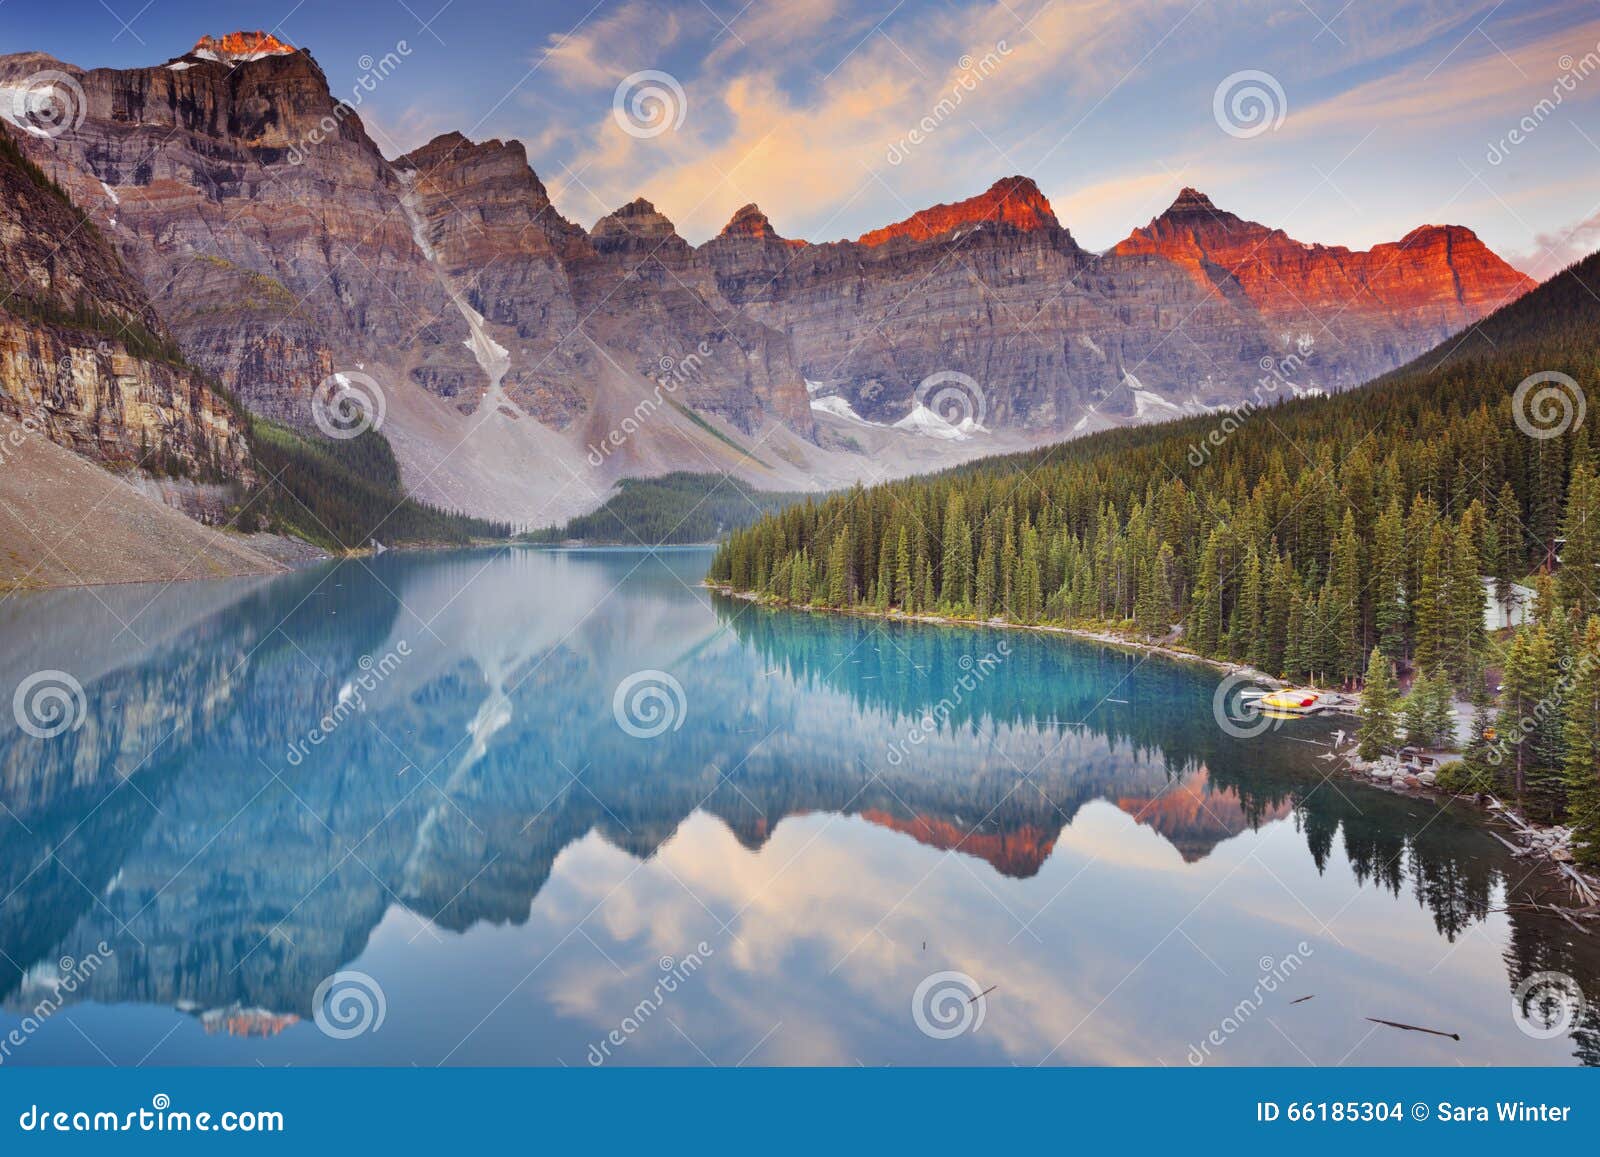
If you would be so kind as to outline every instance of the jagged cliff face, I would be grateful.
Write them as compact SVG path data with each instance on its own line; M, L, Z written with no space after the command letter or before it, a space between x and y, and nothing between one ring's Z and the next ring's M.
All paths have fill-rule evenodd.
M421 261L398 203L399 183L355 115L341 115L315 62L302 51L268 52L240 63L200 43L194 53L150 69L85 71L36 55L0 61L0 82L18 81L42 68L55 68L82 87L82 123L52 138L25 137L33 157L64 185L121 250L191 359L217 374L255 410L306 426L310 391L331 371L366 359L374 349L407 349L429 324L440 341L465 338L465 329Z
M139 285L98 230L9 153L14 138L2 128L7 148L0 149L0 283L6 287L0 302L0 411L64 446L105 464L130 465L143 461L152 467L167 458L242 478L248 471L248 450L231 407L194 372L170 360L171 342Z
M908 412L915 385L928 375L950 369L972 376L984 394L985 424L1072 432L1130 418L1168 416L1241 401L1261 378L1261 359L1306 352L1296 388L1347 388L1393 367L1530 288L1533 283L1492 254L1468 229L1430 226L1366 253L1304 244L1217 210L1202 194L1185 189L1169 211L1103 256L1079 248L1031 180L1011 176L970 200L931 208L851 242L814 246L782 241L754 205L745 207L707 247L724 293L753 315L789 333L806 377L845 397L862 417L891 422Z
M634 200L586 229L559 216L519 142L474 143L453 132L390 162L306 53L259 33L204 40L186 55L155 68L85 71L33 53L0 58L0 87L53 68L83 87L82 121L65 132L25 134L25 145L117 244L183 349L259 411L308 428L311 392L335 369L372 374L389 396L391 436L413 489L428 500L524 522L548 522L594 506L616 477L676 468L726 469L767 488L843 485L864 474L901 473L1094 429L1238 404L1260 388L1264 361L1297 355L1290 390L1345 388L1395 366L1531 285L1461 227L1429 226L1365 253L1308 245L1220 210L1188 189L1166 213L1103 255L1081 249L1031 179L1010 176L969 200L931 207L852 241L815 244L783 237L755 205L742 207L719 236L695 248L645 199ZM919 383L940 372L969 378L978 396L963 414L989 433L930 425L916 409ZM606 441L643 406L651 416L618 447ZM667 377L672 405L649 400Z
M1112 249L1112 256L1131 259L1146 257L1179 266L1199 290L1233 298L1258 315L1266 326L1288 326L1311 337L1323 386L1352 386L1399 364L1531 289L1535 283L1496 256L1468 228L1422 225L1398 241L1363 251L1298 242L1283 233L1218 209L1204 194L1186 187L1167 211Z
M934 207L856 241L800 247L736 220L707 247L724 293L752 314L789 333L806 379L848 399L854 411L870 421L893 422L908 414L918 382L943 370L966 374L978 384L982 423L990 428L1021 427L1048 434L1064 431L1092 407L1113 406L1134 414L1128 374L1186 398L1199 392L1218 395L1228 387L1180 363L1181 349L1164 350L1177 327L1214 342L1229 370L1263 351L1262 334L1225 301L1210 301L1169 265L1132 266L1079 248L1032 181L1015 176L964 202Z

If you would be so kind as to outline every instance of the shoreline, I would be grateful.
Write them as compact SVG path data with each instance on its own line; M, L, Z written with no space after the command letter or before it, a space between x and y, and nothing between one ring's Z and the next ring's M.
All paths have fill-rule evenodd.
M1119 635L1112 632L1045 624L1021 624L1002 619L968 619L930 614L906 614L898 611L880 612L870 609L821 607L809 604L801 606L763 602L759 596L721 584L702 580L701 587L771 609L878 619L885 621L1023 631L1058 635L1120 648L1140 653L1157 655L1175 661L1203 665L1227 674L1242 674L1265 686L1280 690L1293 685L1245 664L1215 659L1164 645ZM1326 694L1342 694L1331 690Z
M1600 918L1600 907L1581 891L1587 888L1591 896L1600 892L1600 880L1591 873L1557 857L1560 844L1551 838L1559 828L1532 823L1512 806L1488 795L1482 803L1477 795L1464 795L1435 789L1428 782L1400 775L1377 780L1370 770L1386 761L1399 762L1388 755L1368 765L1351 755L1344 760L1341 768L1349 779L1392 794L1430 798L1442 806L1456 804L1469 808L1488 834L1506 845L1512 856L1536 858L1580 899L1572 904L1575 910L1591 919ZM755 594L703 579L703 588L768 609L867 618L885 621L1026 631L1062 636L1187 663L1203 665L1228 675L1241 674L1268 687L1281 688L1291 685L1245 664L1213 659L1160 644L1122 637L1112 632L1060 626L1019 624L1000 619L978 620L927 614L884 613L872 609L795 606L781 602L767 602ZM1504 818L1515 833L1529 841L1519 848L1493 830L1495 820ZM1354 704L1344 703L1317 714L1355 715ZM1588 904L1585 912L1578 901Z

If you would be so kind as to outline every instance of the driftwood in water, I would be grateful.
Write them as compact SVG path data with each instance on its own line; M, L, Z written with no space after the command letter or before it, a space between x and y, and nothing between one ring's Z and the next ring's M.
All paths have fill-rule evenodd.
M1448 1038L1457 1041L1461 1039L1459 1034L1426 1028L1378 1018L1368 1017L1366 1019L1370 1022L1408 1031L1419 1032Z
M1575 893L1587 904L1592 906L1600 901L1600 896L1589 881L1567 864L1558 862L1557 865L1570 882Z
M1520 857L1528 850L1520 847L1505 839L1496 833L1489 832L1490 835L1511 851L1513 855Z

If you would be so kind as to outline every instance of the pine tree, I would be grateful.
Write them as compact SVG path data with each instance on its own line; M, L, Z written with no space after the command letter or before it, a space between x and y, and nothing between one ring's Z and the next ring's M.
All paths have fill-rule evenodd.
M1485 644L1484 614L1486 597L1480 573L1477 537L1470 519L1464 516L1450 550L1448 591L1449 613L1447 654L1443 656L1448 676L1459 685L1473 667ZM1481 513L1481 507L1474 503L1473 508Z
M1424 705L1425 726L1434 747L1454 748L1456 741L1456 718L1453 689L1450 681L1443 671L1436 670L1431 681L1430 693ZM1482 670L1474 666L1474 673ZM1481 672L1476 676L1481 683Z
M1394 708L1395 688L1387 660L1376 646L1369 658L1361 701L1358 733L1360 757L1364 760L1373 760L1395 745L1396 723Z
M1425 672L1419 671L1413 681L1411 689L1403 702L1402 715L1406 741L1411 744L1424 747L1433 747L1434 737L1431 703L1434 698L1433 683Z
M1213 529L1201 553L1199 570L1194 584L1189 629L1189 643L1199 654L1208 655L1216 653L1220 640L1221 624L1221 530Z
M1600 617L1589 616L1582 637L1581 655L1565 700L1564 751L1564 772L1569 824L1573 830L1575 858L1583 864L1600 868Z
M1563 528L1565 541L1561 553L1561 568L1558 575L1560 598L1565 607L1587 614L1600 610L1600 601L1595 592L1600 583L1600 480L1587 462L1579 462L1572 471Z
M827 563L827 604L833 607L847 607L854 599L854 578L852 572L852 550L850 530L846 528L836 535Z
M1371 596L1374 608L1374 619L1380 648L1393 660L1400 660L1405 652L1405 628L1407 617L1404 580L1405 570L1405 544L1403 520L1398 500L1393 500L1377 520L1372 561L1373 578Z
M1503 481L1495 499L1493 514L1495 553L1494 559L1495 597L1505 613L1510 611L1513 592L1513 584L1527 572L1526 555L1520 505L1509 481Z
M911 611L914 601L912 570L912 561L908 538L908 531L906 526L902 524L897 537L894 600L904 610Z

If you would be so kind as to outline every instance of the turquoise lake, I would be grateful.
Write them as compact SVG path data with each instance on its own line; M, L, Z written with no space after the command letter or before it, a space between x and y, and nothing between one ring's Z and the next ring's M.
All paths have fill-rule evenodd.
M1357 783L1325 758L1335 721L1302 718L1238 739L1213 718L1214 670L1037 633L894 623L763 609L700 588L710 552L554 551L515 548L346 560L272 578L12 595L0 607L0 815L0 1065L1206 1065L1571 1064L1600 1062L1600 945L1531 904L1556 893L1549 875L1509 855L1470 811ZM1520 983L1547 974L1566 976L1588 1003L1562 1031L1545 1035L1513 998ZM22 691L40 671L71 677L65 729L23 728Z

